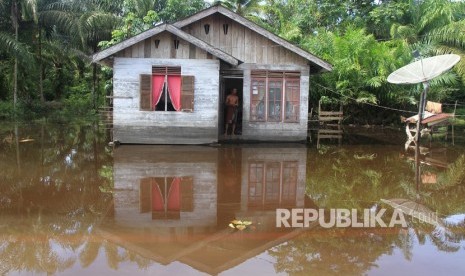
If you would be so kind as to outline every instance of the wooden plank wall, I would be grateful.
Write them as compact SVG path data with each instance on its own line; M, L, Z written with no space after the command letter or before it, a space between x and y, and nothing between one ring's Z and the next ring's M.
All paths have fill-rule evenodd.
M243 26L220 14L215 14L184 27L182 30L214 46L235 57L245 63L264 64L294 64L304 66L308 64L307 60L277 44L264 36L253 31L248 28ZM210 32L206 35L204 27L205 23L210 25ZM228 24L228 33L224 35L223 24Z
M207 59L207 52L184 40L180 39L179 48L175 50L174 43L175 36L167 32L164 32L140 42L115 54L116 57L137 58L147 58L180 59ZM158 49L155 45L155 40L159 40Z
M219 83L219 60L172 59L115 58L114 63L113 89L114 101L113 121L114 125L114 139L124 143L159 144L195 144L216 142L218 137L218 107L219 95L218 91ZM140 95L139 91L140 85L139 74L151 74L152 66L180 66L182 75L193 75L195 79L194 112L181 112L143 111L139 110Z
M215 14L184 27L182 30L235 57L244 63L277 65L282 64L307 66L308 62L306 59L279 45L262 35L243 26L220 14ZM142 41L115 54L116 57L137 58L206 59L213 59L212 55L184 40L180 39L179 48L174 50L174 42L175 36L166 31L162 33ZM228 24L228 32L224 35L223 24ZM207 35L205 31L205 24L210 24L210 29ZM160 40L158 48L155 47L155 40Z
M188 227L210 226L216 226L217 216L217 167L218 149L205 147L191 146L180 147L176 146L142 146L122 145L114 150L114 167L113 172L115 192L114 194L115 220L118 224L130 227L176 227L176 233ZM193 177L193 212L180 212L181 220L152 220L151 213L140 214L139 207L140 179L150 177Z

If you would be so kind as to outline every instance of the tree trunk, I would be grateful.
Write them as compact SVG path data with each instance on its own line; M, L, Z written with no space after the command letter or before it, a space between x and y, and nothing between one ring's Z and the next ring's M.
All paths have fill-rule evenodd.
M14 62L14 70L13 75L14 73L13 80L13 104L15 110L16 108L17 103L18 85L18 59L16 56ZM18 24L16 21L15 28L15 38L17 42L18 40Z
M13 80L14 84L13 93L13 105L14 109L16 109L17 101L17 97L18 83L17 79L18 69L18 61L16 57L15 56L14 73Z
M41 103L43 104L45 101L43 90L43 70L42 51L42 36L40 28L38 30L38 47L39 67L39 94Z
M97 67L96 63L93 63L93 77L92 94L93 108L96 109L96 96L97 92L96 87L97 71Z
M18 69L18 60L16 56L15 57L14 61L13 82L13 106L16 111L17 100L18 80L17 81ZM19 24L18 19L19 21L18 14L18 5L17 1L13 1L11 11L11 18L13 26L15 30L15 40L18 41L18 32Z

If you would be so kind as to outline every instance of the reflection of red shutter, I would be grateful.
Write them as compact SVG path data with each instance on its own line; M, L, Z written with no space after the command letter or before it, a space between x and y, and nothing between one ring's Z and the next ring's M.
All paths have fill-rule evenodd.
M144 74L140 76L140 110L147 111L153 110L152 109L152 85L151 83L152 75L148 75Z
M144 213L152 211L151 210L151 178L142 178L144 179L140 179L139 196L139 204L140 213Z
M194 109L194 76L182 76L181 87L181 109L184 110L193 111Z
M192 212L194 204L193 203L194 198L193 200L194 195L193 190L193 178L191 177L184 177L182 178L181 189L181 211L188 212Z

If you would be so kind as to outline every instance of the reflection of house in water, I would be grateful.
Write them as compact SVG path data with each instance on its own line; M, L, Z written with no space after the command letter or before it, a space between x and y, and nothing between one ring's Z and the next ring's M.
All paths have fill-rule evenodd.
M189 148L189 152L182 147L164 147L125 146L116 149L114 155L115 217L116 222L126 225L149 226L182 226L186 227L199 226L208 226L216 222L217 187L216 185L217 171L216 165L217 154L215 149L203 148Z
M275 208L304 207L307 148L230 148L150 146L123 146L116 149L114 155L115 208L114 217L101 231L105 237L135 253L165 265L179 261L204 272L215 274L235 266L297 235L300 231L275 227ZM254 227L241 232L228 227L229 222L235 218L252 220Z

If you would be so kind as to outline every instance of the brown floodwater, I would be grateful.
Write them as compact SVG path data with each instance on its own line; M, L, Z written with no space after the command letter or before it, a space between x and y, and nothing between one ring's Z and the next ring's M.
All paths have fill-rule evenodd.
M430 143L426 140L415 163L415 153L403 150L404 134L399 131L384 132L369 130L344 135L343 139L320 139L314 134L309 144L241 144L229 143L206 146L160 146L124 145L114 148L107 145L112 134L98 123L74 123L61 125L37 124L2 124L0 128L0 275L275 275L465 275L465 147L459 130L454 144L441 138ZM304 226L297 212L287 220L276 215L291 210L318 210L319 217ZM331 224L331 218L342 223L341 216L331 216L336 209L350 212L350 224ZM378 214L381 219L372 225L365 214ZM399 223L389 224L391 218L397 218ZM284 227L284 220L294 227Z

